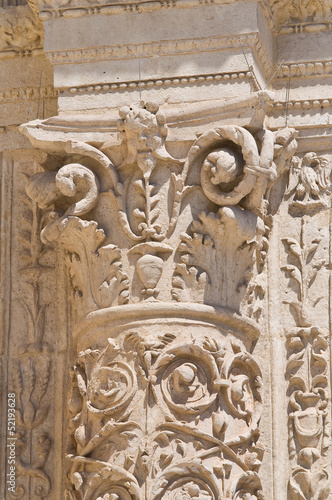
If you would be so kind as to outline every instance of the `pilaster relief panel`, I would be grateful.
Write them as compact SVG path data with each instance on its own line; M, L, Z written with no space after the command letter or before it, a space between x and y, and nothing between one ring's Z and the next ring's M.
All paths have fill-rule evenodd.
M261 332L265 295L265 264L272 219L269 210L269 193L275 181L288 167L296 148L296 131L288 128L275 133L263 128L254 132L239 125L224 125L209 129L194 142L183 159L168 153L166 117L156 103L143 103L121 108L118 121L119 141L104 152L91 143L71 140L60 130L50 141L42 126L26 125L21 130L50 155L43 165L45 170L33 176L26 187L29 197L49 214L41 231L42 243L55 245L62 249L70 283L70 306L72 322L73 365L67 417L70 422L68 433L66 498L99 500L120 499L250 498L260 500L264 498L259 471L265 448L259 437L262 408L262 375L253 348Z
M330 229L331 159L329 155L319 156L313 152L308 152L301 158L294 156L290 171L288 189L286 194L288 215L282 240L284 246L283 271L289 280L289 288L284 297L285 311L288 325L285 330L287 363L286 370L288 405L288 439L289 457L292 468L290 472L288 486L288 495L289 499L312 498L330 498L331 492L331 403L330 380L330 322L329 318L330 286Z
M5 385L7 381L8 345L10 322L10 305L11 265L11 217L12 195L12 173L13 163L11 155L6 155L2 153L0 156L0 184L1 188L0 205L0 241L1 245L0 258L0 312L1 316L0 341L0 373L1 379ZM1 391L1 416L0 421L1 429L6 429L7 423L7 411L8 411L6 391ZM0 459L0 493L4 498L5 492L5 479L6 459L5 454L1 454ZM6 431L2 431L0 437L0 444L3 450L6 448Z
M11 250L11 258L5 262L10 265L7 286L4 286L5 302L3 313L6 323L4 330L4 382L3 426L5 442L3 448L5 450L1 481L3 498L39 499L57 498L61 482L57 478L61 478L61 463L57 462L55 456L61 456L61 445L62 437L57 426L58 415L56 409L61 412L62 402L62 365L64 356L63 333L56 328L58 314L56 298L57 279L55 267L56 263L56 256L53 249L40 241L40 228L48 216L47 211L40 209L35 202L28 197L25 191L27 180L36 173L40 156L30 149L28 162L24 153L17 152L11 155L12 167L15 172L10 185L7 181L3 186L7 190L6 197L16 201L7 206L8 219L2 217L2 224L11 228L7 235Z

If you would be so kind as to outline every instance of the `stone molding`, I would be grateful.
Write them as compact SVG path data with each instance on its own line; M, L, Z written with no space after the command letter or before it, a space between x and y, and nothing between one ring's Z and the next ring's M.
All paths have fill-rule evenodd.
M315 77L316 76L320 77L325 76L330 76L332 73L332 61L330 60L328 61L312 61L297 63L289 63L283 64L275 77L277 80L279 79L291 77L294 78Z
M21 91L17 88L0 90L0 103L9 103L24 100ZM57 98L60 92L52 86L45 87L40 87L40 99L48 99ZM26 87L22 89L25 96L27 100L34 100L34 101L39 99L39 88L33 87Z
M84 49L73 49L62 51L44 51L53 65L60 64L68 64L92 62L110 59L116 60L138 58L140 53L142 58L156 55L161 56L196 53L230 49L245 47L251 47L255 52L259 62L265 69L268 74L271 70L272 64L260 34L255 32L242 35L198 38L161 41L137 44L90 48Z
M290 110L306 110L324 108L328 108L332 106L332 99L312 99L310 100L290 100L287 104ZM285 111L286 101L276 101L272 104L273 110L280 111Z
M65 17L66 18L76 18L100 14L105 15L118 15L127 12L151 12L162 9L184 8L188 8L192 9L196 7L215 5L225 5L234 3L237 0L149 0L145 1L143 0L134 2L132 1L120 1L109 3L104 3L99 5L95 3L92 6L89 2L85 2L85 5L68 5L68 3L61 0L57 2L52 2L52 6L41 0L27 0L34 12L39 13L40 18L44 21L53 18ZM263 0L258 1L262 9L269 25L272 29L273 24L272 19L272 12L269 3ZM255 3L256 0L249 0Z
M238 79L242 80L246 78L252 79L253 77L252 73L248 71L249 72L241 72L223 73L203 75L181 76L166 78L153 79L137 81L119 82L112 82L104 84L77 86L79 87L70 87L69 90L70 94L101 93L108 92L111 90L119 90L117 91L132 89L143 88L166 87L171 85L176 86L204 83L209 83L225 81L226 82L230 80L234 81ZM57 88L60 93L68 91L68 88ZM255 80L255 85L258 86L256 78Z
M295 33L293 34L310 33L318 33L326 31L331 31L332 27L332 20L322 20L321 22L291 23L284 25L279 28L279 34L281 35Z
M4 60L9 59L13 59L18 57L21 58L27 58L33 56L43 55L44 53L43 49L41 48L32 49L28 48L23 48L25 49L16 49L18 50L11 49L0 51L0 59Z
M207 5L220 5L234 3L234 0L153 0L144 1L108 3L91 5L88 1L81 5L68 5L68 3L61 0L51 6L41 0L31 0L28 2L31 7L40 17L43 21L62 17L69 18L75 18L94 15L117 15L129 12L150 12L162 9L177 8L193 8ZM331 29L331 7L325 2L318 0L311 0L308 2L301 1L296 3L291 3L286 0L260 0L257 2L261 7L270 28L276 27L281 34L289 33L314 32L319 32L327 29Z

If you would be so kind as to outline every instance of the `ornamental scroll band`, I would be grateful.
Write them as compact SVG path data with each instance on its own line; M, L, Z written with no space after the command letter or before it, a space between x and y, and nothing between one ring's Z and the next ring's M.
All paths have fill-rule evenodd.
M254 342L258 337L264 297L265 264L271 220L269 197L274 183L288 168L297 146L295 129L272 132L263 128L255 134L239 125L225 125L207 131L196 140L183 160L173 157L166 148L167 129L165 116L155 103L142 103L138 106L123 107L118 124L121 148L100 150L92 144L60 138L52 143L27 125L21 128L34 145L50 153L41 172L31 177L26 190L45 212L45 225L40 236L45 243L60 245L68 269L74 329L72 338L78 355L71 374L72 386L68 409L70 418L66 500L250 499L260 500L264 498L258 473L264 450L259 440L259 425L262 408L261 393L262 379L260 370L252 354Z

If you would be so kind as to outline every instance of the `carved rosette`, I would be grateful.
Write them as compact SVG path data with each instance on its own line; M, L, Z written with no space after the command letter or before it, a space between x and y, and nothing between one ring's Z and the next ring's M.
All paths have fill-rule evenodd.
M72 386L69 410L71 420L67 498L84 500L169 499L264 499L258 471L264 453L259 441L259 425L261 414L261 373L252 353L253 343L259 336L259 322L264 298L264 267L270 227L269 192L276 179L287 168L296 148L296 131L288 128L276 133L263 129L255 135L243 127L229 125L212 129L199 137L183 160L172 157L165 147L167 132L164 113L153 102L121 108L118 128L122 144L122 160L115 166L108 155L90 144L61 138L54 145L28 128L23 130L39 147L56 154L58 160L44 163L50 169L31 178L26 191L42 207L52 208L51 216L41 235L43 241L60 245L69 275L73 324L73 342L77 355L72 372Z

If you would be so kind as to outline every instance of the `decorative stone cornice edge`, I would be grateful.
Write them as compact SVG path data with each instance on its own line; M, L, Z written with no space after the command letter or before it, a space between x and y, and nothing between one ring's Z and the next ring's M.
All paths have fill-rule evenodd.
M143 80L141 81L113 82L104 84L88 85L66 88L65 87L58 89L60 93L68 92L72 94L99 93L106 93L113 90L116 91L124 91L138 88L140 86L143 88L163 87L184 85L200 83L218 82L222 80L226 81L231 80L249 78L253 78L252 73L248 71L249 72L243 72L223 73L203 75L181 76L165 78ZM0 100L1 98L1 92L0 94Z
M317 33L322 32L328 30L332 30L332 19L319 22L315 22L293 23L287 24L280 26L279 31L280 35L293 33L297 34L306 33Z
M158 56L220 50L230 48L240 48L244 46L248 46L254 50L260 63L265 68L267 73L271 70L272 64L269 55L259 34L255 32L251 33L232 36L212 37L207 38L170 40L149 43L100 47L95 47L84 49L75 49L59 51L47 51L45 52L52 64L62 64L85 63L90 61L128 59L138 58L140 53L142 58L158 55Z
M43 49L40 47L41 48L36 48L30 49L32 48L16 49L14 48L6 50L0 50L0 60L16 58L18 57L23 58L40 55L44 53Z
M295 63L287 63L282 65L278 73L275 78L278 79L284 78L288 78L289 76L298 78L311 76L317 76L332 75L332 61L331 60L327 61L315 61Z
M162 9L183 8L188 8L192 9L197 7L215 5L223 5L235 3L236 0L167 0L133 1L129 3L120 3L114 4L105 3L101 5L72 6L68 6L65 1L63 5L52 8L45 6L38 7L38 0L27 0L34 12L38 12L41 19L44 21L51 19L63 17L66 18L75 18L100 14L105 15L117 15L129 12L143 13L144 12L151 12ZM273 22L272 11L268 3L264 0L258 0L259 3L270 27L273 27ZM257 0L250 0L254 2Z
M22 101L23 97L21 91L17 88L10 89L0 90L0 103L7 102L11 102ZM47 86L45 87L41 87L40 92L40 99L48 99L57 98L60 92L52 86ZM39 87L27 87L22 89L25 96L27 100L38 100L39 96Z
M293 109L295 110L306 109L304 110L313 109L326 108L332 106L332 99L310 99L306 100L290 100L287 104L289 110ZM280 111L285 110L285 105L286 105L285 101L277 101L272 104L273 110Z

